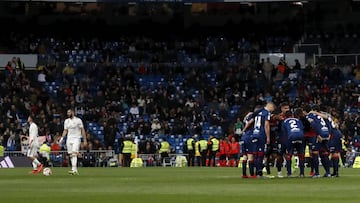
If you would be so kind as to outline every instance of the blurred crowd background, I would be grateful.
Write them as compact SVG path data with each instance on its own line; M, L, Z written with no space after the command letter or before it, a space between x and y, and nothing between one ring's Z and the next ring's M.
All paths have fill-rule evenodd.
M0 54L38 54L38 63L36 67L28 67L20 57L15 57L6 64L0 64L4 68L0 72L0 142L8 152L20 150L20 136L26 133L26 120L28 115L34 115L40 128L40 134L46 136L48 142L55 144L62 131L67 108L73 108L86 126L89 144L82 149L109 149L118 150L125 135L138 136L140 140L139 153L148 152L147 142L151 145L151 153L155 153L161 140L165 138L171 143L173 153L183 153L183 142L193 135L202 136L206 139L210 136L223 137L234 135L245 114L259 104L272 100L277 105L288 101L293 109L309 103L316 104L336 118L344 137L346 147L350 151L359 151L360 121L359 115L360 103L360 68L357 61L359 51L360 18L356 18L360 13L360 4L349 0L326 3L322 1L262 3L195 3L191 4L175 3L122 4L118 3L68 3L0 2L0 20L3 30L0 34ZM306 53L306 63L301 64L296 60L292 66L281 60L275 63L259 58L260 53L291 53L298 43L311 45L296 51ZM319 58L315 62L312 54L318 54L319 46L322 54L350 54L335 60L335 56Z

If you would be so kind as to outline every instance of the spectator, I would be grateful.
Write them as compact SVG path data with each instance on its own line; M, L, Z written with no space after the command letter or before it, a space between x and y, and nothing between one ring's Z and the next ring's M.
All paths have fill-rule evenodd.
M141 96L137 99L138 107L139 115L143 115L143 113L146 113L146 102L142 95L139 95Z
M135 104L137 103L133 103L129 111L129 113L131 113L134 117L138 117L140 113L139 111L139 107Z
M6 151L15 151L17 150L17 146L15 133L11 130L7 129L7 131L5 133L5 137L9 137L7 138Z
M68 83L72 83L74 79L75 69L71 66L68 64L67 63L63 69L62 74L63 72L64 81Z
M89 142L87 148L86 152L83 153L82 158L82 166L87 167L95 167L96 163L95 153L93 152L92 151L92 144L90 143Z
M41 83L45 83L46 81L46 76L43 70L41 70L37 77L37 81Z
M103 167L107 167L108 165L108 157L107 157L105 152L100 152L99 158L98 161L98 166Z
M279 61L279 62L276 68L277 70L277 72L275 78L276 81L282 80L286 74L287 70L288 71L287 69L285 60L282 57Z
M141 155L142 154L155 154L156 150L156 148L154 144L155 143L150 142L152 141L148 139L149 140L147 140L141 144L140 145L139 150Z
M355 81L358 83L360 83L360 66L358 66L360 65L356 66L353 72L355 76L354 77Z
M14 104L12 104L10 108L7 112L6 114L7 118L9 118L11 123L19 122L20 120L17 109L16 108Z
M297 72L301 70L301 65L298 59L295 59L295 65L293 66L293 70Z
M107 122L103 122L104 134L104 144L106 148L111 147L113 147L115 143L115 140L117 132L117 128L115 123L111 123L111 121L109 125L108 126Z
M159 121L159 119L155 118L152 123L151 126L151 132L154 133L158 133L159 131L162 127Z
M237 139L243 134L242 130L244 126L242 122L240 117L238 117L234 126L234 134L236 135Z
M25 64L21 61L20 57L17 57L16 60L15 64L16 62L16 69L19 73L25 70Z
M271 82L272 81L272 77L274 66L275 65L270 62L270 58L268 56L266 59L266 62L263 62L262 68L264 72L264 75L268 82Z
M14 75L14 69L13 69L11 61L8 61L8 62L5 68L7 75L11 77Z

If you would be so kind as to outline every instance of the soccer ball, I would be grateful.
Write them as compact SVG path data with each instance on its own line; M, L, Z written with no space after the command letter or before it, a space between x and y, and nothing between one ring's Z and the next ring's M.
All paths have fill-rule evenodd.
M44 168L43 171L43 175L45 176L49 176L53 173L52 172L50 168Z

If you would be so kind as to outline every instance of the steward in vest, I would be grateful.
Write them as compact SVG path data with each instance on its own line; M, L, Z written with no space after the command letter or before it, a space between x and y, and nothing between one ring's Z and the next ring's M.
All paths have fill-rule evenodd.
M133 142L132 148L131 151L131 159L137 158L137 154L138 150L137 145Z
M200 146L200 141L196 141L195 144L195 159L197 166L200 166L201 165L201 161Z
M39 152L41 156L41 162L45 165L43 166L47 167L49 166L50 156L51 147L49 146L45 143L43 143L40 147Z
M194 137L196 136L192 135L186 142L186 147L188 155L188 166L194 166L194 162L195 150L195 141Z
M169 157L169 151L170 153L171 146L167 140L165 139L167 138L163 138L162 143L161 141L160 146L159 153L161 158L161 162L159 163L163 163L163 161L165 157Z
M210 136L208 142L208 148L210 152L209 153L209 157L208 166L215 166L215 160L216 154L219 150L219 140L213 136Z
M201 157L200 166L206 166L206 162L208 150L208 143L201 135L199 138L199 147L200 155Z
M124 161L123 162L123 166L126 167L130 167L131 159L131 154L133 147L134 144L131 138L131 135L126 135L124 140L123 142L123 146L121 151L122 151Z
M5 148L4 147L0 141L0 157L3 157L4 155Z
M342 150L340 152L342 165L345 166L346 159L346 155L348 150L348 143L349 142L345 141L345 137L343 136L341 141L342 145Z

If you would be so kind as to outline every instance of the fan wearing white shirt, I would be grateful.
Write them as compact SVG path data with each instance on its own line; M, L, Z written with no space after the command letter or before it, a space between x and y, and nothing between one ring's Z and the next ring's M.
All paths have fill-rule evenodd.
M43 167L43 164L40 163L37 158L37 154L39 149L38 136L38 126L34 123L32 115L27 118L30 125L29 130L29 148L27 152L27 157L32 161L33 171L30 172L33 174L40 173Z
M77 164L77 158L80 148L81 138L83 138L84 145L86 146L87 144L86 136L85 131L82 120L79 118L75 116L75 114L74 110L71 109L67 110L67 114L68 118L64 121L64 130L62 134L60 141L61 144L63 140L66 135L67 137L66 141L67 151L70 157L72 169L68 173L72 175L78 175Z

